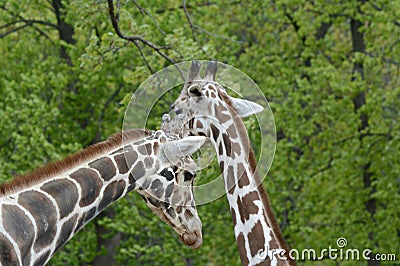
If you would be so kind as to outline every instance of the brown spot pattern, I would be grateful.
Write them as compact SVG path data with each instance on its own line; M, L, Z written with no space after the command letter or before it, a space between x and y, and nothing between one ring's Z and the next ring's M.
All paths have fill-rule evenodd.
M55 251L56 251L65 244L68 239L70 238L76 224L78 217L78 215L76 214L74 215L62 225L61 230L59 235L59 239L57 240L56 245Z
M222 160L219 164L221 172L225 171L224 164L224 163Z
M29 191L23 193L19 195L18 199L18 203L28 211L33 217L37 226L37 236L34 245L34 250L37 252L50 245L55 237L56 233L56 210L49 198L42 193L33 191Z
M245 171L244 165L242 163L238 163L237 168L238 166L237 172L239 179L238 184L239 188L244 188L242 187L246 186L250 184L250 182L249 178Z
M210 125L212 134L212 138L216 141L220 133L219 129L215 126L213 125L215 124L212 124Z
M231 142L228 135L224 133L223 132L222 136L225 148L226 154L229 157L231 157L232 148L231 147Z
M116 170L114 165L111 159L107 157L103 157L103 158L98 159L91 163L89 163L89 165L90 167L95 169L99 172L102 179L106 181L110 180L112 178L116 175Z
M228 193L233 194L235 189L236 183L235 174L234 176L233 166L229 165L227 169L227 174L225 180L226 178L226 184L227 188L226 189L230 192Z
M153 150L154 154L157 154L159 150L159 143L157 142L156 141L153 145Z
M254 191L249 193L242 197L242 200L239 196L237 199L237 203L242 223L249 219L250 214L256 214L258 211L258 207L254 203L255 200L259 200L258 194L257 191Z
M127 152L126 151L125 156L126 164L129 166L133 165L137 160L138 158L137 152L133 150L131 150Z
M227 110L222 104L218 103L219 104L214 105L214 109L217 119L222 122L227 121L231 119L231 116L230 116L226 114Z
M75 234L78 230L79 230L89 221L95 216L96 212L96 207L94 207L82 214L78 221L77 225L74 231Z
M33 224L25 213L17 207L12 205L2 205L2 216L4 228L7 233L15 240L19 247L21 253L21 257L25 260L29 262L31 257L30 251L33 244L34 236L34 231Z
M237 197L237 203L239 215L240 215L241 223L244 223L245 222L245 218L244 215L245 211L241 200L240 197Z
M198 129L203 128L203 125L200 120L197 120L196 123L196 128L200 128Z
M170 184L166 187L165 192L165 199L168 199L172 194L174 188L174 184Z
M100 212L109 205L116 200L121 196L125 188L121 185L125 183L123 180L119 180L121 181L115 181L109 184L104 190L102 198L98 206L98 212Z
M242 199L246 215L245 216L246 220L249 219L249 215L251 214L255 214L258 212L258 208L257 205L254 204L254 201L259 200L260 200L259 196L257 191L252 191L244 196Z
M0 265L7 266L19 266L18 258L16 253L11 242L2 234L0 232Z
M146 157L144 160L144 163L146 168L150 168L152 167L154 163L154 159L150 157Z
M146 171L143 163L142 162L138 162L134 167L131 172L130 177L131 178L132 176L133 180L132 181L136 181L145 175ZM131 181L131 179L129 180Z
M45 264L47 260L50 256L51 255L50 251L47 251L36 260L34 266L41 266Z
M161 181L157 179L155 179L151 184L150 189L151 189L154 196L158 199L160 199L164 193L162 185L163 185Z
M255 265L256 266L269 266L271 265L271 261L269 257L267 255L266 259Z
M83 207L87 206L93 203L99 195L101 188L103 184L102 181L98 175L94 170L86 168L81 168L72 173L70 177L78 182L82 190L81 194L81 198L79 202L79 206Z
M236 225L237 223L236 215L236 211L232 208L230 208L232 217L233 224Z
M263 228L261 223L259 220L254 226L250 232L249 231L248 237L250 244L250 252L252 256L252 257L256 256L259 250L264 250L265 248L264 244L265 240L263 232Z
M218 153L219 155L223 155L224 153L224 151L223 146L224 146L222 142L219 142L218 149Z
M126 161L125 156L124 154L120 154L115 156L114 155L114 159L116 163L120 174L124 174L128 172L129 169Z
M236 124L234 123L232 123L228 128L227 130L228 134L232 137L230 138L236 139L238 137L237 132Z
M144 155L151 155L152 151L152 144L148 143L147 144L140 146L137 148L138 152Z
M189 220L189 219L194 217L193 213L189 210L187 208L184 214L185 218L185 219Z
M237 236L237 240L239 252L241 259L242 265L249 265L249 261L246 255L245 244L245 239L243 234L241 233Z
M78 195L78 190L74 183L68 179L64 178L65 179L61 179L48 182L41 187L41 190L46 192L53 197L57 204L59 209L60 215L60 219L65 217L72 212L76 205L78 201L79 193Z
M241 146L237 143L233 142L231 142L232 148L232 153L231 158L234 159L235 159L237 155L236 154L240 155L242 151L242 150Z

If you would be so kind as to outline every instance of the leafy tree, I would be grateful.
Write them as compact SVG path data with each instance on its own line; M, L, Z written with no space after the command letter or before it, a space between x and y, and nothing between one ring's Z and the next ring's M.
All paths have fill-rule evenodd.
M349 243L345 248L371 249L375 253L398 253L400 249L400 191L399 66L400 5L398 1L287 1L283 0L248 2L236 1L113 1L62 0L42 1L11 0L0 2L0 81L0 133L0 180L6 180L104 139L121 128L124 111L130 95L149 75L173 63L196 58L213 58L241 69L255 80L270 102L275 118L278 142L274 162L264 184L270 195L273 207L290 246L299 250L312 248L318 251L336 245L336 238L345 237ZM117 203L85 228L51 260L50 265L110 265L109 262L121 265L238 265L239 261L228 206L224 197L198 208L203 222L204 243L201 249L194 251L182 246L174 232L152 215L138 196L133 194ZM218 176L219 169L213 165L197 174L200 183ZM155 113L163 113L167 102L155 107ZM159 125L159 117L153 116L148 124ZM324 258L323 265L336 264L332 259ZM322 262L306 260L300 264L309 265ZM254 145L259 145L258 138L252 138ZM353 266L354 261L342 262Z

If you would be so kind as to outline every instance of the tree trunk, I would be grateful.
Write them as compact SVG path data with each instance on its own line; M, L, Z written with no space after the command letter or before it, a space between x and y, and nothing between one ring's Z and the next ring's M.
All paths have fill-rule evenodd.
M122 236L121 232L116 234L110 238L104 238L104 236L110 233L110 231L97 223L95 225L96 230L96 234L98 237L97 247L97 251L100 252L104 247L106 250L106 254L97 256L93 261L92 266L108 266L117 265L115 258L116 253L117 255L117 250L115 249L119 246ZM99 214L98 218L105 217L105 216L113 219L115 215L115 211L110 207L106 209L100 214Z
M75 41L73 37L74 33L74 29L73 26L65 22L63 9L62 2L61 0L52 0L52 5L57 19L57 23L60 40L61 40L68 44L75 44ZM66 60L67 64L72 65L72 63L71 59L67 53L66 48L63 44L61 44L60 49L60 57Z
M359 53L365 53L365 44L364 35L361 30L362 22L357 19L352 18L350 22L352 41L353 53L361 52ZM365 163L362 167L363 185L365 190L370 190L370 195L376 192L376 188L372 184L372 179L373 175L370 171L371 161L365 161ZM368 115L362 111L360 114L360 125L358 129L360 134L360 138L361 146L364 136L365 138L365 131L369 128ZM353 98L354 111L357 113L361 107L366 104L366 91L364 90L359 93ZM353 76L352 81L356 80L358 74L363 81L365 79L364 66L362 62L355 61L353 68ZM370 215L373 222L375 221L374 216L376 212L376 199L368 199L365 204L366 209ZM380 265L380 261L374 260L375 255L373 252L371 255L371 260L367 261L369 266L376 266ZM373 238L373 232L369 232L368 236L371 241ZM359 2L362 6L365 2L365 0L359 0Z

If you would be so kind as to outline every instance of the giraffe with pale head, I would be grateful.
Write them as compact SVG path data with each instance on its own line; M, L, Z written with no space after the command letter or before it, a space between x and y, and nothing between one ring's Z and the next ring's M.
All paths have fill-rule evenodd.
M171 107L178 114L186 116L187 125L180 131L181 136L204 136L209 137L215 148L219 165L224 179L226 192L234 225L234 232L241 259L243 265L296 265L295 261L289 259L281 259L279 255L285 254L287 258L289 254L289 248L282 234L272 211L269 198L266 192L263 188L261 180L256 170L257 162L249 140L245 126L241 118L263 111L263 107L254 102L229 96L224 87L215 81L215 77L217 69L217 62L211 61L207 66L204 78L200 76L201 64L197 61L193 61L189 73L188 79L184 84L179 97Z
M79 230L108 206L133 190L137 190L153 212L177 232L183 243L193 248L199 248L202 243L201 221L198 216L193 195L193 182L196 166L189 156L198 150L205 141L205 137L187 137L180 139L177 135L160 130L154 131L135 129L117 134L105 141L92 146L59 162L54 163L23 176L18 177L0 186L0 266L14 265L44 265L58 249L66 243ZM167 127L171 121L162 123Z

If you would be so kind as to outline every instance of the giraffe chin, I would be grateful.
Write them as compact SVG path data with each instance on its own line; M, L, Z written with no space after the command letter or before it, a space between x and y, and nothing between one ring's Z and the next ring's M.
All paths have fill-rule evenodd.
M200 231L196 231L189 233L185 233L181 235L180 234L180 238L183 243L191 248L195 249L199 249L201 247L202 243L202 235Z

